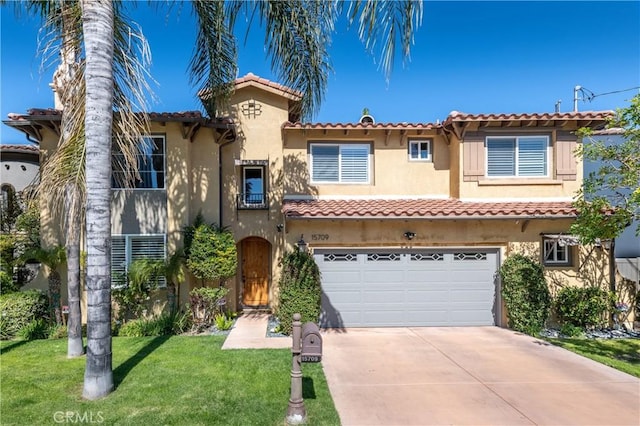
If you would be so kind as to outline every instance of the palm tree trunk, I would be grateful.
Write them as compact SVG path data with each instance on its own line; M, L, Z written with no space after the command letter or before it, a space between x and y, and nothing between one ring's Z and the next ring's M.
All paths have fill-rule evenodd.
M111 186L111 136L114 89L113 59L114 53L114 18L113 5L110 0L81 0L86 59L86 113L85 124L86 146L86 185L87 193L86 216L87 255L87 350L83 397L87 399L94 400L108 395L113 389L111 322L111 289L110 264L111 242L111 214L110 210Z
M49 306L51 318L55 320L56 325L62 325L62 316L60 299L61 295L61 278L60 274L56 269L52 269L49 275L48 280L48 288Z
M69 314L67 326L68 336L68 348L67 357L72 358L80 356L84 354L84 349L82 337L80 295L80 216L76 209L77 199L72 195L73 189L68 189L68 197L73 199L70 204L75 206L68 209L68 228L66 244L66 251L68 275L67 283L68 295Z

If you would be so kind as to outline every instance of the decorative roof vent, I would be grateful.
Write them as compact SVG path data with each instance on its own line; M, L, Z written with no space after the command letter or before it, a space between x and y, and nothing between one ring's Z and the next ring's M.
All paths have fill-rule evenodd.
M375 120L374 117L369 114L369 112L368 108L364 108L362 114L362 115L359 121L362 124L375 124Z

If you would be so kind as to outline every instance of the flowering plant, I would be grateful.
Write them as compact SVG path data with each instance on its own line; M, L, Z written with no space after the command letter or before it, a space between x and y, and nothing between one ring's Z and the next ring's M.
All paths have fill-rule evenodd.
M626 303L622 302L616 302L615 305L615 310L619 312L626 312L629 310L629 306Z

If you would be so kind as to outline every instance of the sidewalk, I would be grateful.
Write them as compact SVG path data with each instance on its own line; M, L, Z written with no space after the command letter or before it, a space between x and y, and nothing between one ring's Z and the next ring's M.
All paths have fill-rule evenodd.
M244 312L237 320L234 327L227 337L222 347L223 350L232 349L260 349L273 348L277 349L284 348L289 348L293 345L290 337L266 337L269 314L261 312Z

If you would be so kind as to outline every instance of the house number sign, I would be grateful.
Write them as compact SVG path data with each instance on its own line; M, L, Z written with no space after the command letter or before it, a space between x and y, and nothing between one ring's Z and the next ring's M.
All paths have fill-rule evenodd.
M329 234L312 234L311 237L312 241L326 241L330 239L330 238Z

